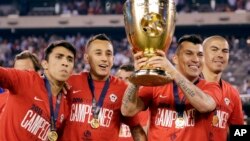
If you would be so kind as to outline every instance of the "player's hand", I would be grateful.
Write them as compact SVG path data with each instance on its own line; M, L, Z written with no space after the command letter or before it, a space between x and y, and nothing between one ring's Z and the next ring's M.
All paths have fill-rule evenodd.
M147 64L153 67L154 68L158 68L165 71L171 75L172 74L173 74L176 70L172 63L168 60L164 51L161 50L157 50L155 51L156 55L148 59Z
M142 51L140 51L134 54L134 63L135 71L139 70L140 69L148 63L146 62L148 59L146 56L145 58Z
M62 89L62 93L65 95L67 95L67 94L71 87L66 81Z

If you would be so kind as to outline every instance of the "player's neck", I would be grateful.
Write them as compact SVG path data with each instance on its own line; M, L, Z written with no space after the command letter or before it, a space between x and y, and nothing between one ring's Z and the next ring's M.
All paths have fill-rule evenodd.
M50 75L45 73L46 77L48 80L50 84L51 91L53 96L57 96L61 91L64 85L64 82L60 81L59 81L55 79Z
M209 71L209 70L204 68L202 72L205 80L209 81L210 82L218 82L218 84L221 78L222 73L217 74L211 71Z
M190 82L195 83L197 80L198 82L199 77L197 77L191 80L190 81Z
M94 74L90 72L90 74L93 80L102 81L106 81L109 77L109 75L105 76L99 76Z

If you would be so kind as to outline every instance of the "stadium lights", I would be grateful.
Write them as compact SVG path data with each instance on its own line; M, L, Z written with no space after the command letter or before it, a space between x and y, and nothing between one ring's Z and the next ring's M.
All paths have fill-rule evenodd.
M58 21L59 24L63 24L64 25L69 23L69 19L71 16L71 14L69 13L67 14L62 14L60 15L60 19Z
M17 25L18 23L18 21L19 15L15 14L11 14L7 16L7 21L8 19L7 23L10 25Z

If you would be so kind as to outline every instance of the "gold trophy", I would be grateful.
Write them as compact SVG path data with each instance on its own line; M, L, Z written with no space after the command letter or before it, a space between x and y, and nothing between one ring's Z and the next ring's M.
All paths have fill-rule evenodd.
M176 12L174 0L127 0L124 4L124 10L123 8L124 16L125 28L128 40L132 47L133 52L135 53L138 51L143 51L144 55L149 58L156 55L155 52L156 48L167 52L170 45L172 41L172 37L175 29L175 20ZM153 66L145 65L134 73L129 79L133 84L145 86L156 86L163 85L173 80L170 75L160 68L151 68Z

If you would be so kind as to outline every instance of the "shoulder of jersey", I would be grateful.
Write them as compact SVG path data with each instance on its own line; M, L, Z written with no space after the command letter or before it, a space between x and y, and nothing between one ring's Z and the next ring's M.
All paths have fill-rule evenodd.
M237 89L234 87L233 86L233 85L228 82L224 80L222 80L222 85L223 89L230 91L230 93L235 93L233 94L238 93L239 93Z
M86 76L87 78L87 73L83 72L79 72L81 73L73 74L69 77L69 80L81 78L84 78Z
M123 80L119 79L118 77L112 76L111 77L111 81L109 82L113 83L118 86L118 85L127 86L127 83Z

